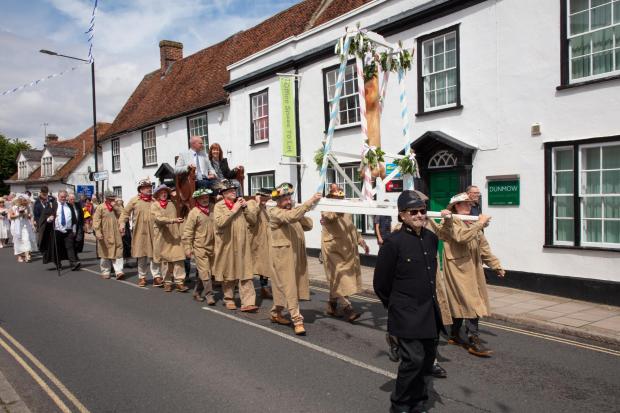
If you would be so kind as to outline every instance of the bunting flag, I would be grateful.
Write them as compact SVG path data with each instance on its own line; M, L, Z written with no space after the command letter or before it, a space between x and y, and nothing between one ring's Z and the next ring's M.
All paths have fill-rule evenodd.
M45 77L22 85L5 91L0 94L0 96L10 95L28 87L32 87L36 86L41 83L56 77L58 77L73 71L77 69L77 66L58 73L51 74Z
M95 20L96 12L98 4L98 0L94 0L94 3L90 21L88 30L84 33L88 35L89 50L88 55L88 59L89 63L92 63L94 59L93 52L93 40L94 36Z

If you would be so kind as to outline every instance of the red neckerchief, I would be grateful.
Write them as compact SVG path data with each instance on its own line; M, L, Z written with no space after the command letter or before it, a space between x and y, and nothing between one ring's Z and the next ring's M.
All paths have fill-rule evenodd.
M229 210L233 210L232 209L235 203L234 201L229 201L228 199L224 199L225 204Z
M197 203L195 206L197 208L203 213L208 216L210 212L208 206L204 207L201 205Z
M162 209L166 209L167 205L169 200L167 199L165 200L159 200L159 205L160 205Z
M152 195L144 195L140 193L139 195L139 199L146 202L152 202Z
M104 204L107 210L110 212L113 210L113 205L110 203L106 201L105 200Z

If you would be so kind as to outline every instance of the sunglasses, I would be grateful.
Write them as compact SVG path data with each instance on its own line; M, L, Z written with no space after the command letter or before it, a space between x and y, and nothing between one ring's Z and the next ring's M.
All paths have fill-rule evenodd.
M412 216L415 216L419 214L422 215L426 215L427 211L426 209L414 209L410 210L407 210L403 212L407 213Z

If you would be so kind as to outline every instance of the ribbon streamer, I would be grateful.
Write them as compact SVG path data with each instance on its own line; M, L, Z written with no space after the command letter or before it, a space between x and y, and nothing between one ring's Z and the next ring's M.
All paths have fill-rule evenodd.
M57 73L51 74L47 76L37 80L22 85L5 91L0 94L0 96L10 95L28 87L33 87L38 85L50 79L61 76L69 72L76 70L78 67L76 66L64 71Z
M94 0L94 4L92 12L88 30L84 33L88 35L89 50L88 55L88 60L90 64L95 60L92 52L93 48L93 40L94 36L95 20L96 12L98 5L98 0Z

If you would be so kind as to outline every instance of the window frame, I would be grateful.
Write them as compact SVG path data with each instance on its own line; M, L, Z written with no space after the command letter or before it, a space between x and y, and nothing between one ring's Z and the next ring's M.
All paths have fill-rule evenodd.
M28 176L28 162L26 161L19 161L18 164L18 179L26 179Z
M358 214L353 214L353 222L359 232L363 235L374 235L374 215ZM347 168L355 168L352 170L359 170L359 162L349 162L347 163L340 164L341 168L346 171ZM332 167L328 167L326 175L326 188L332 183L329 179L329 172L333 171L335 177L340 174ZM356 218L357 216L361 217L363 225L362 224L362 229L357 228ZM347 185L347 182L334 182L340 185ZM363 179L359 181L363 186ZM355 199L353 198L344 198L347 199ZM356 181L352 179L354 182ZM361 186L360 189L361 192Z
M120 138L116 138L111 140L111 150L112 172L119 172L121 169L120 148ZM116 169L115 164L115 157L118 157L118 166ZM115 155L115 143L118 149L118 153L119 154Z
M416 38L417 54L417 83L418 105L416 116L427 115L427 114L444 112L462 108L461 93L460 58L460 23L431 33L420 36ZM423 52L422 47L423 43L429 40L452 33L455 32L456 54L456 100L454 104L444 105L434 108L425 109L425 94L424 85L423 66Z
M544 142L545 160L544 168L545 172L545 248L561 248L620 252L620 245L601 242L594 243L583 241L582 214L582 200L580 187L581 183L581 155L582 149L589 147L614 146L620 145L620 135L570 141ZM553 152L555 148L572 148L573 152L573 236L574 242L555 242L555 232L553 192L554 183Z
M51 156L41 157L41 177L49 177L53 176L54 172L53 163L53 157ZM49 163L45 161L49 159ZM48 172L47 167L49 167L49 171Z
M116 197L122 199L122 186L113 186L112 189Z
M261 171L259 172L249 173L247 174L248 178L247 177L248 185L248 195L250 196L254 196L254 192L252 192L259 188L252 188L252 179L253 177L262 176L267 176L271 175L273 177L274 187L275 189L275 170L269 170L265 171Z
M188 144L188 149L189 147L190 139L192 135L191 130L191 121L196 118L203 116L205 117L205 122L206 136L202 136L203 140L204 147L208 150L209 146L209 139L208 116L208 112L203 112L199 113L189 116L187 116L186 120L187 124ZM205 142L205 137L207 138Z
M620 79L620 70L616 69L610 72L586 77L575 80L571 80L571 66L570 62L571 56L570 49L569 26L569 2L573 0L560 0L560 66L561 70L560 77L560 85L556 87L556 90L561 90L569 88L602 82L611 80ZM613 18L613 8L616 1L612 0L611 3L612 10L611 15L612 22L610 27L614 27ZM616 44L612 51L619 47L620 45ZM616 4L620 7L620 2Z
M142 153L143 167L157 167L158 163L157 162L157 144L156 137L157 139L155 127L145 129L141 130ZM145 148L145 134L150 133L151 131L153 134L153 146ZM154 153L155 163L146 163L147 157L146 152L147 148L148 150L153 149Z
M324 116L325 128L325 133L328 129L330 120L330 102L328 99L328 94L327 75L328 73L339 69L340 63L329 66L322 69L323 93ZM353 128L361 128L361 115L359 112L360 108L359 103L359 91L353 96L357 96L358 102L358 116L360 117L360 121L351 123L343 124L339 123L335 128L335 130L343 130ZM357 75L355 64L355 59L349 59L346 66L353 65L353 74ZM357 86L357 78L355 78L356 88Z
M250 146L254 146L264 144L268 144L270 140L270 134L271 130L270 123L270 116L269 111L270 107L269 94L269 87L266 88L253 93L249 94L250 110ZM267 122L267 137L265 140L257 141L255 139L255 131L253 113L253 98L263 94L265 94L267 98L267 116L266 114ZM263 119L266 117L261 117L257 119Z

